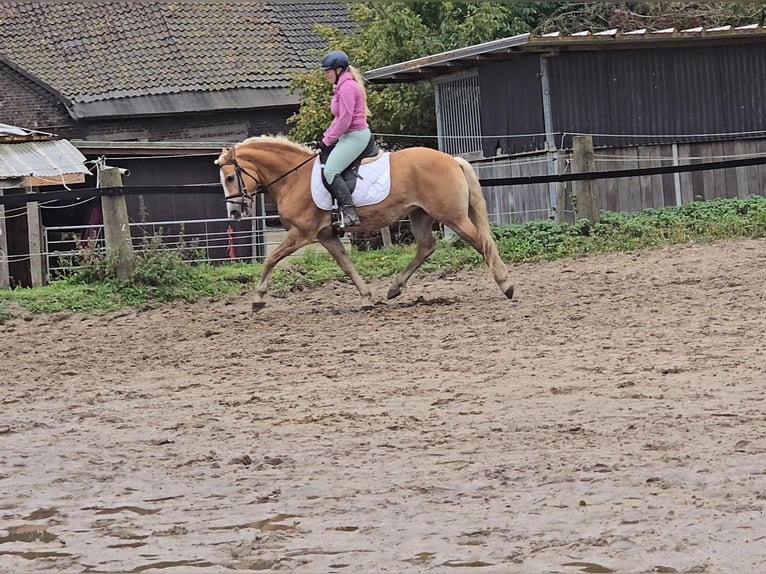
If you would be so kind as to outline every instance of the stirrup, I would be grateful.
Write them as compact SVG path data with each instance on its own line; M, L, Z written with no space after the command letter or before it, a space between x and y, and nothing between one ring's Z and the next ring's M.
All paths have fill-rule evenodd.
M339 236L342 236L346 226L345 223L345 219L340 211L334 208L331 213L331 224L333 228Z
M346 214L342 208L340 209L341 223L341 227L351 227L360 225L360 220L357 213L356 217L356 221L354 222L351 217Z
M332 219L332 226L340 230L357 225L361 223L357 214L357 223L349 223L349 219L344 212L342 207L336 203L334 203L331 217Z

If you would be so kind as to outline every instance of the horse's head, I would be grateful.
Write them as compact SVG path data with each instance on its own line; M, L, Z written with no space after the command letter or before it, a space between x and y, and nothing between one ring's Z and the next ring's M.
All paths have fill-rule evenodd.
M258 136L247 139L233 147L224 149L214 163L219 166L221 182L224 190L228 216L235 220L251 214L254 197L257 193L270 192L279 205L278 193L288 177L310 162L316 155L312 150L279 136Z
M219 166L219 173L227 207L227 214L230 219L239 220L243 216L248 217L251 213L251 206L253 199L253 192L249 191L248 185L254 188L259 184L256 178L241 167L236 158L235 147L223 149L221 153L214 163Z

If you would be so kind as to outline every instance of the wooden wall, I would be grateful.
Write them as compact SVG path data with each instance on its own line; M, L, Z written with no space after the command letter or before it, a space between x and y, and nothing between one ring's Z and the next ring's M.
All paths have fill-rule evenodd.
M726 169L595 180L594 187L599 196L602 211L635 212L650 208L669 207L694 201L722 198L745 198L751 195L766 196L766 165L761 165ZM595 149L595 170L601 171L664 166L679 164L721 161L766 155L766 139L720 141L653 145ZM551 212L551 196L548 183L531 185L483 187L492 223L500 225L549 218ZM474 161L473 165L480 179L548 174L547 153L541 152ZM571 202L572 182L557 184L558 189L565 193L564 213L559 215L563 221L574 221ZM571 171L572 150L556 151L556 173L567 173Z
M528 221L549 218L551 212L549 183L520 186L484 186L483 190L492 224L503 225L513 223L523 223ZM494 161L483 161L472 164L480 180L486 178L519 177L548 175L547 153L532 153L519 156L510 156Z

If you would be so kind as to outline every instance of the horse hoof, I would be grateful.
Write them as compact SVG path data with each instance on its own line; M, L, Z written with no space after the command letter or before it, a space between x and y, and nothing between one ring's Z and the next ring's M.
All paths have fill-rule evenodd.
M394 298L400 295L402 291L398 288L392 288L388 291L387 298L389 300Z
M365 303L360 306L360 311L369 311L373 309L374 309L374 305L370 303Z
M259 311L265 307L265 302L261 301L257 301L259 302L253 302L252 305L252 312L255 313Z
M512 284L510 287L506 289L504 293L505 295L508 299L512 299L514 292L514 287Z

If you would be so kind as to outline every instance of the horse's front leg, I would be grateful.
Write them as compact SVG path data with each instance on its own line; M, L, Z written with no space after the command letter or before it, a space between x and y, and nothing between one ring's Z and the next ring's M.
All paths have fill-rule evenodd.
M272 251L267 256L264 262L261 276L259 284L256 290L256 297L252 304L252 311L256 312L262 309L265 305L264 299L267 293L267 289L270 276L274 268L279 261L293 253L298 249L310 243L306 236L301 234L296 228L291 228L288 232L284 240Z
M372 299L372 293L369 287L356 270L339 238L333 234L319 236L318 240L327 250L331 254L342 270L352 281L357 288L362 298L361 307L362 310L368 310L373 308Z

